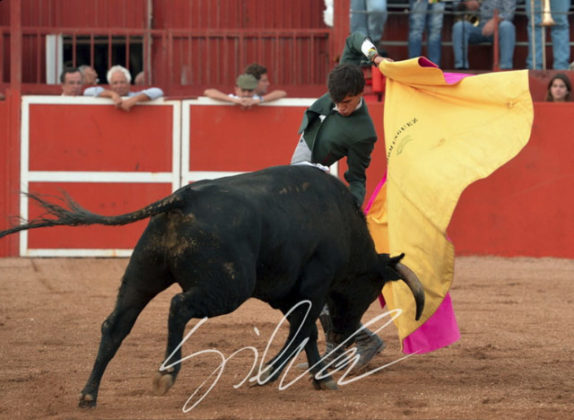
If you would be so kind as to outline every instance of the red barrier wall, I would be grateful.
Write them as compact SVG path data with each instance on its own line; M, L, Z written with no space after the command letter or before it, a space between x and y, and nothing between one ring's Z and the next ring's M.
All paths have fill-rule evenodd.
M546 256L574 258L574 121L573 117L574 104L535 103L535 117L530 141L517 157L488 177L473 184L464 191L449 228L449 232L458 254L470 254L512 256Z
M16 191L21 167L21 186L42 193L59 195L59 190L66 190L81 204L99 213L116 214L133 210L166 195L179 186L198 179L254 170L269 166L288 163L298 138L297 132L303 111L312 100L290 99L248 110L216 103L203 98L193 101L166 101L137 107L128 114L117 110L104 100L81 98L75 100L56 97L23 97L21 156L19 136L10 131L10 116L15 105L8 100L0 103L0 123L1 145L7 164L2 167L0 219L0 230L8 227L8 216L19 215L35 217L38 210L25 202L19 209ZM574 170L571 162L574 155L574 120L570 117L574 110L574 104L535 103L535 118L530 141L519 155L488 178L472 184L462 195L448 231L458 255L543 256L574 258ZM112 228L56 228L32 231L28 236L22 236L21 255L124 255L134 245L146 222L131 226ZM367 198L386 171L386 164L382 122L383 103L369 102L368 106L380 136L368 173ZM0 240L0 256L18 255L18 235ZM338 171L341 177L347 167L342 161Z
M0 229L4 229L8 224L11 217L19 214L18 201L20 161L20 95L9 89L6 92L6 98L0 101L0 214ZM0 256L12 256L17 255L19 242L17 236L13 235L0 240Z
M102 214L118 214L132 211L169 194L180 185L180 150L181 138L179 128L181 110L179 102L156 102L136 107L127 113L113 107L108 100L87 98L43 97L23 97L22 104L20 189L51 196L61 196L64 190L82 206ZM148 221L143 221L135 224L119 227L57 227L19 233L19 255L44 256L129 255ZM40 217L40 209L22 196L19 210L9 212L27 218ZM4 255L13 255L12 251Z
M29 133L30 170L43 171L127 171L171 172L172 168L172 134L173 119L171 107L154 107L148 106L136 107L133 112L123 113L111 106L79 106L75 104L50 105L42 104L31 104L29 112L30 126Z
M280 106L256 107L249 110L223 105L195 105L189 107L190 128L189 145L189 167L191 171L252 171L275 165L288 164L298 139L297 132L306 106Z

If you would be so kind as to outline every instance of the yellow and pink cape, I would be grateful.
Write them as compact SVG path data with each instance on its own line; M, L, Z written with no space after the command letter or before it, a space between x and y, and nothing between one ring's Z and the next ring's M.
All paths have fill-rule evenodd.
M428 352L453 343L460 336L448 292L452 283L454 271L454 247L446 236L446 231L459 198L463 190L474 181L488 176L519 153L529 140L533 117L533 107L529 89L527 71L513 71L483 74L469 77L465 74L445 73L423 57L399 62L382 62L379 68L386 77L384 124L388 172L377 188L366 208L369 228L379 252L387 252L393 255L405 252L404 263L417 274L425 289L426 299L424 313L419 321L414 320L414 300L406 285L401 282L389 282L383 289L382 294L389 309L400 309L404 312L395 320L404 353Z

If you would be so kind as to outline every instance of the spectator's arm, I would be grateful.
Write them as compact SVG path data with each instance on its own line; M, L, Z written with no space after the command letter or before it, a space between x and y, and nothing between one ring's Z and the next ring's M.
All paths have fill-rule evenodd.
M159 98L163 96L164 94L163 92L160 88L152 87L139 92L140 93L145 94L149 99L150 100L154 100ZM140 102L142 101L137 101Z
M228 95L216 89L207 89L204 91L204 95L212 99L221 101L235 104L239 104L240 102L238 99Z
M122 99L115 91L105 89L101 87L97 86L98 87L93 87L87 88L84 92L84 96L93 96L112 99L113 102L116 107L120 108L122 103Z
M273 90L267 94L263 95L263 102L269 102L277 100L286 97L288 93L282 90Z
M146 102L151 100L150 96L149 96L145 93L144 92L146 91L142 91L128 98L119 98L121 99L121 103L118 107L125 111L129 111L136 103L141 102Z
M89 96L98 97L100 93L104 91L104 88L102 87L96 86L94 87L90 87L84 90L83 95L85 96Z

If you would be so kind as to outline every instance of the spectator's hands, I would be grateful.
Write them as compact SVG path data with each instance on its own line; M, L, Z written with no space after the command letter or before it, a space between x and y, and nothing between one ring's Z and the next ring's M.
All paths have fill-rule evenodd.
M138 102L138 98L135 96L128 98L120 98L122 102L118 105L115 105L120 109L127 112L130 111L133 106Z
M485 24L482 29L482 35L485 36L489 36L493 35L495 28L498 23L498 21L494 18L493 18L488 21Z
M110 91L110 95L109 95L113 102L115 107L118 108L120 108L122 103L122 97L115 92L114 91Z
M250 108L254 106L259 105L261 104L261 100L257 98L242 98L242 106L245 108Z
M240 106L244 109L248 109L251 108L256 105L258 105L262 102L258 99L256 99L248 97L243 97L245 98L234 98L234 103Z

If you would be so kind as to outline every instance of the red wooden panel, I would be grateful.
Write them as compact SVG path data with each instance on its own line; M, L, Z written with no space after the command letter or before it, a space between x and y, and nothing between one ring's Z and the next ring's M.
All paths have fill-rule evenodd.
M326 33L318 34L302 33L294 36L288 33L270 32L258 34L244 34L240 32L230 32L224 35L220 34L191 35L183 33L173 34L173 54L169 60L170 67L166 68L163 64L166 60L165 55L159 53L154 59L154 75L159 79L170 78L177 85L187 86L195 95L200 96L205 88L216 87L220 89L232 89L236 78L244 69L248 65L255 62L265 65L268 69L270 79L276 85L284 87L305 87L310 85L325 84L327 74L330 68L328 61L328 37ZM167 40L161 38L154 42L159 51L163 51L158 45L166 45Z
M9 26L10 24L10 11L9 2L7 1L0 1L0 26Z
M274 165L288 164L298 140L297 130L300 124L305 107L287 107L263 106L245 110L235 106L192 106L190 112L190 171L251 171Z
M76 105L32 104L30 108L30 170L48 171L132 171L171 172L173 119L173 108L169 106L136 106L129 112L123 112L110 105Z
M573 105L565 104L535 103L535 120L530 141L518 156L486 179L471 185L462 195L449 229L458 254L498 255L503 256L548 256L574 258L574 190L574 174L572 168L574 121L566 116Z
M22 18L24 26L41 26L59 28L65 27L70 28L79 28L83 27L98 28L142 28L145 21L146 6L147 0L92 0L88 2L72 0L22 0Z
M0 101L0 154L2 161L0 165L0 230L8 229L13 221L12 216L17 215L19 211L19 197L18 192L20 184L20 146L19 125L20 95L16 92L12 90L6 90L6 99ZM18 247L18 235L14 235L0 239L0 257L13 256L17 255Z
M261 29L265 28L282 29L297 29L324 28L323 20L324 0L252 0L248 1L226 0L220 0L216 2L212 0L169 0L153 0L154 26L159 29L168 28L186 28L215 30L220 29Z
M74 200L87 209L96 213L107 215L116 215L136 210L171 193L171 184L140 184L104 183L30 183L29 190L36 193L47 194L61 196L61 191L66 191ZM129 225L119 226L56 227L29 231L28 248L33 249L51 248L90 249L128 249L133 248L148 222L144 220ZM29 212L30 218L38 217L42 212L37 205L29 205Z

